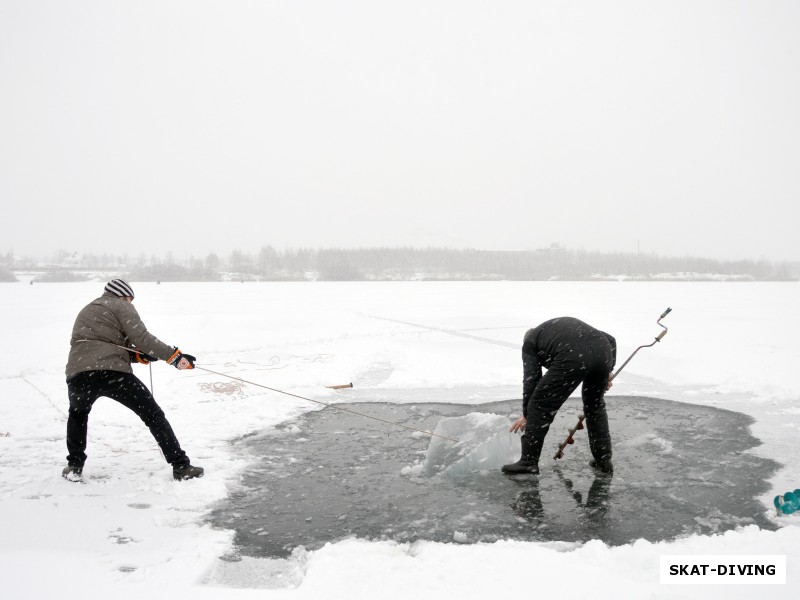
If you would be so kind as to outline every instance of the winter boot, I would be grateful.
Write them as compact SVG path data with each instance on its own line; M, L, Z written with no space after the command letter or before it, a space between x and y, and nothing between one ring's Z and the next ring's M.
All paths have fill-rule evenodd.
M597 470L602 473L607 474L613 474L613 465L610 459L602 461L599 461L593 458L589 463L591 467Z
M611 440L610 436L602 436L592 435L592 431L590 428L589 444L593 459L589 461L590 466L603 473L609 474L613 473L613 466L611 461L612 453Z
M62 477L70 481L80 481L82 478L82 466L69 465L62 470Z
M190 464L177 466L173 466L173 477L175 481L185 480L202 477L204 473L204 469L201 467L193 466Z
M527 437L523 435L521 439L521 458L516 463L505 465L501 469L504 473L513 475L520 474L528 474L539 475L538 461L541 450L541 443L537 444L532 444Z

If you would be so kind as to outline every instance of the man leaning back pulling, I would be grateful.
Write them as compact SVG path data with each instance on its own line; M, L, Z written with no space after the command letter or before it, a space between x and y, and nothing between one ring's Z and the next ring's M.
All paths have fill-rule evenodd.
M109 397L135 412L150 430L168 463L172 464L174 480L182 480L201 477L205 471L200 467L191 465L189 458L182 449L165 415L145 385L133 374L130 364L135 361L144 364L161 359L181 370L194 368L194 357L164 343L148 332L133 305L134 293L129 283L122 279L114 279L105 286L103 294L80 311L73 327L66 373L70 408L67 426L68 466L63 469L62 475L70 480L80 479L86 458L86 450L88 418L93 404L101 396Z
M509 474L539 474L538 463L544 440L555 415L572 392L582 383L582 396L593 466L603 472L613 472L611 440L604 398L605 392L611 387L610 376L616 361L616 340L611 336L573 317L561 317L546 321L526 333L522 348L523 370L523 415L512 424L511 432L524 431L521 440L521 457L519 461L502 467L502 471ZM542 366L548 371L542 376Z

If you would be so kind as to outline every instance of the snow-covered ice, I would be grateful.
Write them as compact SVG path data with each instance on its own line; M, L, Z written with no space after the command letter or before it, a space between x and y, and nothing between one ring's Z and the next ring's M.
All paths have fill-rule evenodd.
M796 375L800 288L796 283L475 282L465 283L135 284L137 308L153 334L193 354L208 368L326 402L346 401L346 394L324 387L353 381L355 388L401 399L408 388L455 389L516 385L522 377L518 346L526 329L552 316L573 315L617 336L621 358L659 332L654 320L668 305L675 309L665 321L671 332L658 346L641 352L615 382L613 393L648 396L731 409L754 417L752 433L764 443L751 452L785 463L760 501L779 529L769 532L750 525L720 534L609 547L602 543L528 542L464 543L456 530L451 543L346 540L281 560L253 559L231 562L233 532L211 529L203 519L213 505L227 498L250 463L236 448L245 436L292 428L295 417L320 407L247 384L232 393L216 393L207 386L227 380L201 372L178 372L159 362L153 366L155 393L189 455L208 472L200 481L175 483L147 429L128 411L110 400L99 400L91 414L84 484L62 480L67 401L63 373L71 327L78 310L101 292L101 282L28 285L21 283L0 284L3 361L0 365L0 567L4 598L84 597L221 598L290 596L299 598L420 597L477 598L517 592L528 578L536 581L536 592L567 598L750 598L751 586L661 586L657 579L661 554L786 554L788 584L768 588L770 598L794 598L800 589L800 515L775 517L771 498L798 487L797 452L800 421ZM665 440L643 438L635 442L662 453L671 450ZM149 371L137 367L137 374L149 385ZM463 404L482 401L466 397L453 400Z

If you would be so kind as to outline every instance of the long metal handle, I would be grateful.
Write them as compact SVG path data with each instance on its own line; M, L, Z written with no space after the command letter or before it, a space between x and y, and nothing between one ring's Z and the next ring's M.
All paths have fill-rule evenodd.
M640 349L651 347L661 340L668 332L668 328L659 322L668 315L673 310L668 307L660 316L656 323L664 329L655 337L654 341L649 344L640 346L634 350L634 351L618 369L610 376L609 380L612 381L624 368L637 353Z

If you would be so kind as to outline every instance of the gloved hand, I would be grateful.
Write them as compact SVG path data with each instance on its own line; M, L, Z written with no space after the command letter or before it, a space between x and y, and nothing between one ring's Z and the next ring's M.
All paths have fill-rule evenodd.
M152 362L158 361L158 358L145 353L134 351L129 351L130 357L130 362L135 362L146 365Z
M176 347L173 355L167 360L168 364L175 366L178 370L193 369L196 358L193 356L188 354L184 354Z

